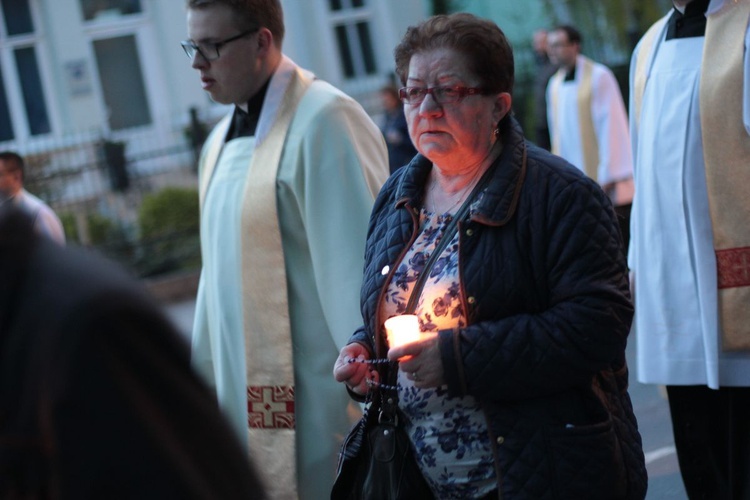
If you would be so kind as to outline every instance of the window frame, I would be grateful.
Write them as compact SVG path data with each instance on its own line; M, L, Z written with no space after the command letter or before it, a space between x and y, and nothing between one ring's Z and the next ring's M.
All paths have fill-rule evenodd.
M328 9L329 19L332 32L332 38L337 50L340 61L339 69L344 80L351 81L370 78L378 75L380 70L377 51L373 39L374 12L368 0L363 0L361 8L353 6L352 0L341 0L341 9L333 11L329 0L327 0L326 5ZM348 44L351 65L353 71L349 74L343 48L339 39L339 28L343 28ZM365 24L369 39L369 48L362 43L358 28L359 24ZM368 57L373 67L368 69Z
M4 140L0 140L0 144L16 144L45 139L54 134L59 122L55 107L51 104L55 94L50 62L46 47L43 41L45 37L44 26L39 10L39 6L37 0L25 0L28 4L33 28L31 32L14 35L9 35L7 30L4 10L0 7L0 76L3 80L11 128L13 137ZM42 94L41 98L49 125L49 131L36 134L32 134L29 118L24 99L23 88L16 58L16 49L33 49Z

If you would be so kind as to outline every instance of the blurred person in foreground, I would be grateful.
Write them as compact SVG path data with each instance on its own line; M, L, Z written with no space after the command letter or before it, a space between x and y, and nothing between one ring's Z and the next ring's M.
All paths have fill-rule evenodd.
M417 152L412 143L410 138L402 104L398 94L398 89L394 86L385 86L380 89L381 100L384 110L384 116L381 128L388 150L390 173L407 164L414 156Z
M13 206L0 207L0 484L0 499L233 499L264 498L263 491L242 447L219 411L212 394L190 367L188 346L144 289L114 264L82 250L62 247L35 232L33 219Z
M646 32L633 53L631 68L631 133L634 151L636 194L634 199L629 257L636 310L633 327L637 340L637 377L640 382L666 386L676 450L685 489L690 498L750 499L750 274L747 267L750 260L750 198L748 192L750 153L750 1L674 0L674 8Z
M1 151L0 156L0 203L4 200L25 212L32 218L35 230L62 245L65 245L65 235L62 223L53 210L39 198L24 189L25 173L25 161L18 153L11 151Z
M401 314L425 262L436 250L439 255L415 307L423 334L421 340L388 350L389 360L399 360L398 385L399 404L417 461L436 498L478 498L643 499L646 488L646 474L640 438L627 389L626 343L633 312L620 236L611 202L598 185L572 165L527 141L511 112L514 71L513 53L504 33L493 23L466 13L433 17L409 29L394 52L410 134L420 154L388 180L377 198L369 226L361 309L365 322L341 351L333 376L361 397L384 376L372 378L366 360L373 358L375 334L389 317ZM468 202L471 208L446 246L436 249L459 207Z
M375 195L388 175L387 152L381 132L356 101L299 66L282 53L284 23L280 0L187 0L188 40L181 43L199 75L201 84L215 102L234 105L232 110L212 131L203 148L199 168L200 183L202 270L196 305L192 345L193 364L215 390L220 404L259 468L271 497L317 499L327 496L334 481L338 444L360 411L330 378L330 367L352 330L361 322L357 309L367 223Z

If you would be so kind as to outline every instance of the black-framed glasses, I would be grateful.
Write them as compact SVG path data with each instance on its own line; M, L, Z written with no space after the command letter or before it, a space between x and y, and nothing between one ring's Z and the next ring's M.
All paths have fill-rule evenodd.
M190 40L181 41L180 43L186 54L192 62L192 60L198 52L205 60L210 61L217 60L220 56L220 48L229 43L254 33L260 29L256 27L231 37L218 42L197 44Z
M399 97L404 104L417 105L421 104L428 94L432 94L434 100L439 104L449 104L459 102L469 95L481 94L485 91L480 88L457 86L446 86L426 87L413 86L409 87L404 87L399 89Z

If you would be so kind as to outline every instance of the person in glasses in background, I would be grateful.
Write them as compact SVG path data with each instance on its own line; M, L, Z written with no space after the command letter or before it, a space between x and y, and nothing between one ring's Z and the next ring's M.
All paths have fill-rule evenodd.
M630 212L633 196L633 162L626 110L618 83L612 71L604 65L594 61L581 54L582 35L575 27L563 25L550 30L547 41L549 60L560 68L549 80L546 99L549 129L553 153L559 155L583 171L599 183L611 198L617 210L626 249L628 244Z
M358 362L387 351L388 360L400 360L397 379L398 403L418 466L437 498L488 499L492 498L643 499L646 489L646 473L640 437L627 390L628 378L625 350L633 312L622 243L611 201L598 185L571 164L526 140L512 113L514 66L512 48L500 28L492 22L464 13L433 17L409 29L395 50L396 70L405 87L400 90L411 138L420 154L388 179L374 205L366 246L362 312L365 325L355 332L334 366L334 379L344 383L353 395L365 396L369 388L391 379L381 362L377 377L370 372L371 363ZM415 304L422 334L420 341L388 349L383 332L384 320L403 313L417 281L426 272L428 277ZM425 263L437 258L428 272ZM457 231L448 232L456 218Z
M215 102L234 105L233 109L212 131L204 145L199 164L203 265L197 299L192 340L192 363L215 390L221 406L258 467L270 498L320 499L328 496L333 482L340 436L346 433L359 411L330 378L330 368L349 335L360 321L357 311L361 269L367 223L375 195L388 175L387 151L382 134L360 105L350 97L300 67L282 53L284 25L280 0L187 0L187 40L181 43L204 89Z

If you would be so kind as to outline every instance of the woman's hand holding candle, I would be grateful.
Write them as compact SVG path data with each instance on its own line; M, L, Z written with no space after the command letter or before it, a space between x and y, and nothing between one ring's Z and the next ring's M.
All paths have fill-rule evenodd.
M414 381L414 385L419 388L436 387L443 385L444 381L442 362L440 355L437 332L422 332L418 341L407 343L397 347L391 347L388 352L388 358L393 361L399 360L399 369L406 373L409 378Z

